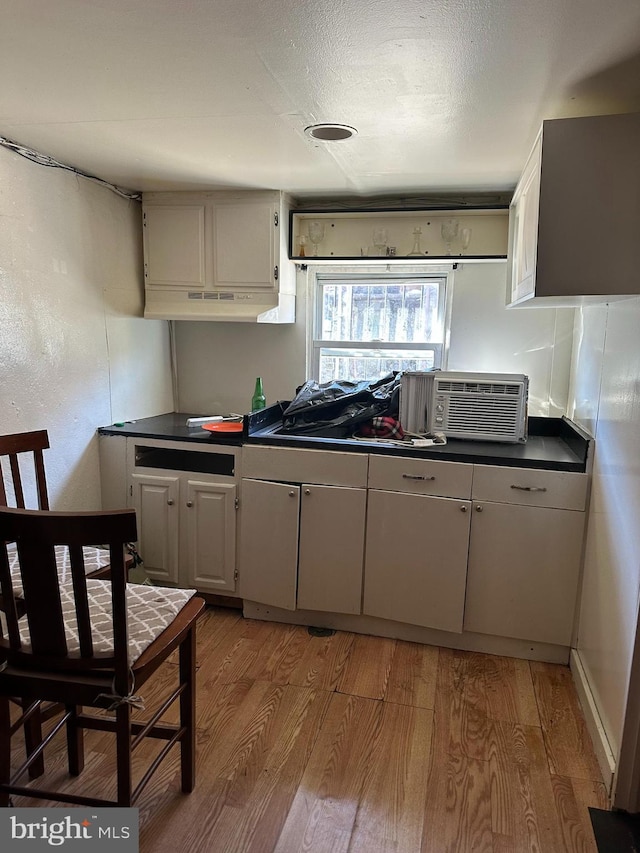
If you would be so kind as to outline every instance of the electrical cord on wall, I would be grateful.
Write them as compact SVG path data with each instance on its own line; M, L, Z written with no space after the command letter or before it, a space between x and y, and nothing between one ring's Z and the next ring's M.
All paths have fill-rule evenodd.
M85 172L75 167L64 164L49 155L42 154L4 137L0 136L0 145L29 160L39 165L66 170L106 187L121 197L131 200L139 200L141 197L141 193L121 188L105 180Z

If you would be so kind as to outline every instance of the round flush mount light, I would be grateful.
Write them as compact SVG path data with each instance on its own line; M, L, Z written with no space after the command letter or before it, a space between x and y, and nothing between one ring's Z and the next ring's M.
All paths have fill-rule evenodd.
M328 142L344 141L358 134L355 128L346 125L334 123L322 123L309 126L304 130L305 134L313 139Z

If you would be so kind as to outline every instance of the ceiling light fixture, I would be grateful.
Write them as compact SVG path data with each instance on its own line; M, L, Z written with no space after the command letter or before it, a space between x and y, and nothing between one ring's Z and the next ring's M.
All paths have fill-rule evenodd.
M305 128L305 134L313 139L328 142L344 141L358 134L355 128L346 125L334 123L322 123L309 126Z

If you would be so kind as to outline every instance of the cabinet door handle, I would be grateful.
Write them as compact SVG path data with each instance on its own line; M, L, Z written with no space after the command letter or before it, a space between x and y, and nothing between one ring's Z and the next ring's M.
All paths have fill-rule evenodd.
M476 509L477 512L482 512L483 510L483 506L481 505L476 505L475 509Z
M172 499L168 499L167 501L167 505L169 506L173 506L174 504L174 500Z
M287 494L291 497L295 497L296 493L294 490L292 490Z
M525 486L513 484L509 487L512 489L530 492L544 492L548 491L546 487Z
M304 492L305 495L309 495L311 494L311 490L309 489L305 489Z
M401 476L405 479L423 481L433 481L437 478L434 476L427 476L415 475L404 473Z
M461 505L460 507L460 511L464 513L468 512L467 511L467 506L465 505Z
M193 505L193 501L187 501L186 504L187 507L192 507Z

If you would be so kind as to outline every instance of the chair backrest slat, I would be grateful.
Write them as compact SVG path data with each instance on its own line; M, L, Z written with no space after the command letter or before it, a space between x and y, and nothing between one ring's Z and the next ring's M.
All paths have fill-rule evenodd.
M64 672L110 667L115 670L116 683L126 688L128 668L125 544L137 538L135 510L97 512L67 513L7 508L0 508L0 582L3 596L14 602L18 593L13 589L6 544L16 542L24 600L24 608L28 620L31 648L21 646L18 633L16 646L17 618L7 612L9 639L0 641L1 650L10 662L36 667L45 667L47 671ZM111 560L112 627L114 640L113 654L97 653L89 615L88 587L84 570L83 547L94 547L98 545L109 548ZM75 611L80 652L68 653L64 616L70 608L63 609L63 600L69 601L69 596L73 599L71 609ZM73 582L64 584L59 577L55 553L55 545L68 547Z
M24 496L17 454L10 454L9 458L16 504L17 507L21 508L25 508Z
M20 640L18 624L18 614L11 580L9 560L5 543L0 543L0 590L2 594L2 608L4 613L7 626L8 642L12 649L20 649ZM5 640L0 623L0 636Z
M35 533L34 538L18 538L17 548L21 571L21 578L33 655L50 655L61 658L67 656L67 648L55 553L55 549L40 541Z
M93 646L90 619L90 612L88 600L86 577L84 565L84 556L82 546L72 544L69 548L69 553L74 594L76 615L81 657L88 657L93 656Z
M2 457L8 457L11 480L16 507L25 509L26 505L20 466L19 454L31 454L34 471L38 509L47 510L49 506L43 451L50 447L47 430L38 430L30 432L5 435L0 435L0 506L8 506L8 497L2 469Z

